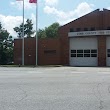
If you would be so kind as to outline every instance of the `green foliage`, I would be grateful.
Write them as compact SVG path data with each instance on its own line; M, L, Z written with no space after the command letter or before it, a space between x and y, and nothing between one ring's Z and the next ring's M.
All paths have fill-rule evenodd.
M32 20L27 19L26 24L24 26L25 30L25 34L27 37L31 37L32 34L34 34L34 32L33 30L32 32L33 28Z
M22 30L23 32L22 26L23 28L23 22L19 27L15 27L14 30L15 32L16 30L16 34L17 33L19 38L23 37L22 36Z
M26 36L28 38L32 37L30 36L32 35L36 32L34 30L33 32L33 27L32 20L28 19L27 19L26 23L24 25L24 36ZM22 37L23 27L23 23L21 23L19 27L12 28L14 29L14 31L19 35L16 37L21 38Z
M2 28L2 24L0 22L0 64L7 64L10 60L10 62L13 61L13 43L12 36L10 36L8 32L6 32L8 31Z
M38 38L46 38L47 37L46 34L45 30L41 29L39 29L38 32Z
M38 38L57 38L58 36L58 29L60 25L58 24L60 23L54 23L48 27L46 27L46 28L41 30L40 28L38 31Z

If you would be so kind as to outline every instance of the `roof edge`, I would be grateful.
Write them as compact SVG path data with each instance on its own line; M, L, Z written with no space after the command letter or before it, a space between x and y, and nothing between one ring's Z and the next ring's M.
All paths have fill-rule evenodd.
M96 10L90 12L74 20L69 22L70 23L64 24L64 25L59 28L61 28L77 20L85 16L90 14L91 13L95 12L100 11L100 9L96 9ZM105 8L104 10L106 10Z

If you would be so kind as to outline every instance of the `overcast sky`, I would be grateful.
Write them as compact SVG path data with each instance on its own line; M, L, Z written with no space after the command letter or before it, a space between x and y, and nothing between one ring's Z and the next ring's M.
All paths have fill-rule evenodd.
M92 11L99 8L100 9L102 10L104 8L110 9L110 0L38 0L38 28L44 28L50 25L55 22L59 22L61 26L75 19ZM22 1L10 0L1 0L0 7L0 21L3 25L3 27L9 31L12 36L16 37L16 33L13 30L13 29L15 26L19 26L20 23L21 25L22 19ZM29 0L24 0L25 2L25 21L27 18L32 19L34 25L35 27L36 21L36 4L31 4L27 1Z

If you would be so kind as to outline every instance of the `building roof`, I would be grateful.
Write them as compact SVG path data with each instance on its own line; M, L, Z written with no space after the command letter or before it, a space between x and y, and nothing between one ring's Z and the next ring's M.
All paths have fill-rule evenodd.
M74 22L84 17L93 13L101 12L106 11L110 11L110 10L103 8L103 10L97 9L89 13L78 18L64 25L59 28L61 28L70 24L73 22Z

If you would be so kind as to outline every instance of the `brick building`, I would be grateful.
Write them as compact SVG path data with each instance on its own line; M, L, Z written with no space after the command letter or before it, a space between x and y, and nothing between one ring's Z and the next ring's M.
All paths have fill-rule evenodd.
M38 65L50 65L54 64L55 65L61 64L60 59L60 40L58 39L39 39L38 42ZM24 41L24 64L27 65L35 65L36 63L36 39L34 38L25 38ZM22 64L22 39L15 39L14 42L14 63L18 65L18 64Z
M58 64L76 66L110 66L110 11L106 9L103 9L103 11L101 11L98 9L77 19L65 25L60 27L59 30L58 35L59 33L59 38L57 39L47 39L39 40L38 43L38 64L42 65L49 64ZM25 39L25 64L35 64L36 55L35 54L35 40L34 38L28 39L29 38ZM15 40L14 53L14 60L15 64L17 64L21 63L22 59L21 58L21 48L22 43L21 40L17 39Z

